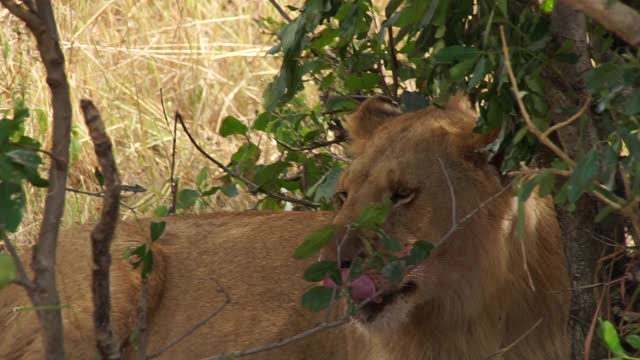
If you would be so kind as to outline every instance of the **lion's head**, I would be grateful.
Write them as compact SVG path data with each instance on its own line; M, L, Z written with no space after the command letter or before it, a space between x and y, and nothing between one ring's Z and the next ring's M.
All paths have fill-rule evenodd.
M401 242L405 250L418 240L426 240L437 246L431 256L408 273L400 284L392 284L377 271L369 269L365 271L382 295L364 307L356 318L363 329L372 334L387 334L427 325L433 330L466 325L473 319L503 311L516 302L526 301L531 292L529 278L544 288L548 285L545 266L552 266L561 278L565 276L561 248L552 209L545 200L534 199L529 202L525 247L520 246L515 235L516 203L504 186L498 173L488 162L481 149L491 141L491 137L473 133L477 117L464 96L455 95L443 106L433 106L417 112L402 114L390 99L375 97L365 101L351 118L350 127L353 161L340 177L336 189L336 213L333 224L343 226L355 222L365 207L391 201L392 210L381 228L392 238ZM344 269L357 257L366 258L365 243L385 253L376 235L350 232L336 235L336 244L340 242L340 262ZM337 259L337 246L330 246L322 252L324 258ZM540 231L551 231L550 239L540 242ZM522 250L527 252L529 269L525 270ZM503 319L501 325L488 320L486 326L505 327ZM549 302L562 305L564 298Z

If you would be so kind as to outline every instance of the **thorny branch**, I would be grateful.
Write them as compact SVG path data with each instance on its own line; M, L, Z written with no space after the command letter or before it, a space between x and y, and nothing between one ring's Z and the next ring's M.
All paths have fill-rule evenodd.
M190 133L184 121L181 116L176 116L182 127L185 133L195 148L209 160L229 175L245 183L249 187L249 192L254 193L258 192L270 197L287 202L294 203L313 208L319 207L318 204L304 200L282 195L277 193L273 193L262 188L234 170L226 166L206 152L197 142Z
M93 261L92 282L92 292L94 308L94 323L97 347L103 359L120 359L118 343L113 333L111 318L110 273L111 259L110 248L118 221L120 194L120 180L112 149L112 143L106 132L100 113L90 100L82 99L80 104L90 136L94 145L95 152L104 178L104 197L100 220L91 233L91 240Z

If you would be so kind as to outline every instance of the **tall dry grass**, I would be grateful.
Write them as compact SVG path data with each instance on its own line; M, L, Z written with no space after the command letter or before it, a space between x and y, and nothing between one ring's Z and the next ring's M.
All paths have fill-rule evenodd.
M265 0L181 0L177 1L103 0L69 0L54 2L60 36L65 55L74 108L73 157L69 173L69 187L87 191L99 191L93 170L96 163L89 139L78 110L78 100L83 97L91 97L100 109L113 141L123 183L142 185L148 192L127 198L125 202L136 210L123 209L123 218L148 215L156 206L170 203L169 177L172 137L172 112L179 108L193 132L212 154L225 162L238 145L231 140L220 138L215 130L225 115L232 115L250 124L261 105L261 90L277 71L277 59L264 57L264 51L272 46L273 39L261 33L253 18L260 16L279 16ZM33 109L27 132L45 144L50 134L50 129L37 121L38 113L50 119L49 93L33 39L23 25L3 8L0 12L0 49L0 109L11 108L14 98L24 98L29 108ZM193 187L194 179L202 167L208 166L210 177L220 173L198 154L183 134L177 138L176 173L182 187ZM64 224L79 223L95 220L100 210L100 199L68 192ZM31 189L28 195L28 209L18 238L29 239L36 232L42 210L45 192ZM249 201L220 199L215 202L221 208L243 208ZM159 90L163 90L169 121L164 119Z

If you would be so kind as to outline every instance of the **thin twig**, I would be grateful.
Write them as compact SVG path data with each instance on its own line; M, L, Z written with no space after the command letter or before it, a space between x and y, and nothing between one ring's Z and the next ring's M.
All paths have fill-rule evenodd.
M287 22L291 22L292 20L291 18L278 3L276 0L269 0L269 1L275 8L278 12Z
M442 168L444 175L446 179L450 194L452 207L451 208L451 216L452 228L455 227L457 221L456 206L456 198L453 185L450 178L445 166L444 163L440 157L437 157L438 160Z
M559 148L537 128L531 119L522 100L515 76L512 67L509 55L509 51L503 26L499 27L504 58L505 67L511 83L513 93L526 124L529 131L535 135L541 143L551 150L557 156L566 162L570 168L575 168L576 162L566 153ZM640 218L634 209L626 207L620 199L603 185L596 181L593 181L597 189L590 191L590 194L629 219L637 233L640 233ZM578 112L580 114L585 108L584 104L582 109ZM617 200L616 201L610 200L610 196ZM606 192L609 197L601 193Z
M300 147L295 147L288 144L276 138L274 138L275 141L286 149L290 151L309 151L321 148L330 146L334 144L339 144L344 142L348 139L341 137L336 137L336 139L319 142L313 143L311 145Z
M182 117L177 117L185 133L195 148L209 160L229 175L244 182L248 186L251 193L259 192L267 196L280 200L292 203L303 205L312 208L316 208L320 206L318 204L301 199L294 198L271 192L264 189L243 176L214 158L203 149L192 136L187 127Z
M502 51L504 56L504 60L507 73L510 80L513 93L521 113L530 132L534 134L538 139L542 143L572 168L576 165L575 161L570 158L567 154L558 147L539 130L533 122L529 115L523 102L521 94L517 84L517 80L513 72L507 44L503 26L499 27L502 44Z
M497 356L502 355L510 350L519 343L523 340L529 335L543 322L543 318L540 318L535 324L519 337L517 339L507 346L490 355L490 356L486 358L487 360Z
M177 131L177 127L178 119L182 120L181 114L176 111L174 117L173 141L172 146L170 175L171 189L172 198L171 207L169 211L169 215L175 215L176 211L177 204L178 182L175 178L175 167L176 149Z
M218 292L223 294L225 298L222 304L215 309L204 319L200 321L182 335L170 342L170 343L159 350L147 356L146 359L149 360L153 359L159 356L191 335L207 323L216 316L231 302L231 298L224 288L221 286L217 280L213 279L216 283Z
M393 95L394 99L398 99L399 82L398 73L398 63L396 51L395 46L395 41L392 27L388 27L387 30L388 33L389 49L391 68L393 83Z
M550 134L559 129L569 125L573 122L581 117L585 112L588 108L592 101L592 97L588 96L582 107L573 115L566 120L556 124L547 129L542 135L543 137L547 138Z
M34 288L34 286L27 274L23 263L11 241L10 241L8 237L7 232L1 224L0 227L0 232L1 236L6 248L13 260L16 267L17 273L17 278L14 282L19 285L24 287L29 295Z
M92 293L94 309L94 323L97 347L102 359L120 359L118 343L113 333L111 318L110 273L111 259L110 248L118 221L120 196L120 180L112 149L112 143L106 132L100 113L90 100L82 99L80 104L90 136L92 140L101 171L104 176L104 197L100 220L91 233L91 240L93 261L92 280Z

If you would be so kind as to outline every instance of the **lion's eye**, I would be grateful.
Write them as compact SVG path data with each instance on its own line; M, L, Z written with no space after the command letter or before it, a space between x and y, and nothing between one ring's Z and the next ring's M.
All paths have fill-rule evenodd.
M348 193L346 192L336 192L334 196L334 202L336 207L340 207L346 202L348 195Z
M415 191L404 189L400 189L402 190L397 190L393 192L391 196L391 200L394 205L399 205L408 203L413 199L415 195Z

